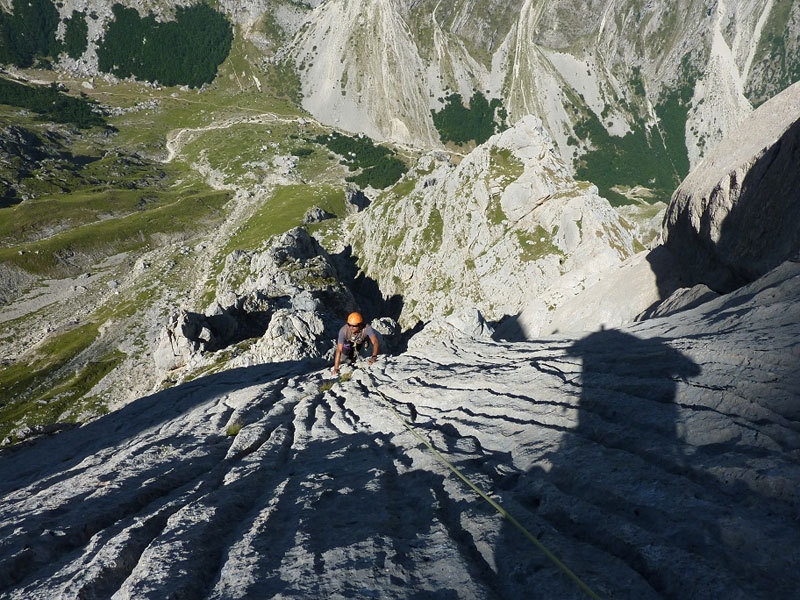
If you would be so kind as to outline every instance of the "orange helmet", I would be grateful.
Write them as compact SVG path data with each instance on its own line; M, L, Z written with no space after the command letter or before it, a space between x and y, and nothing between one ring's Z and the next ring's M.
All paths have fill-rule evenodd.
M363 323L363 319L361 314L357 312L353 312L349 314L347 320L347 324L355 326L355 325L359 325Z

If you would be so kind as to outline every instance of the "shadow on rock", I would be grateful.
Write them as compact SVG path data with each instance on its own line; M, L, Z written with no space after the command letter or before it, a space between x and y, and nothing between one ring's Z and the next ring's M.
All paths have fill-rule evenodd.
M777 529L791 520L772 513L775 503L744 485L733 486L714 475L727 462L745 467L749 449L733 445L718 457L718 466L699 461L697 447L686 438L686 417L713 413L713 407L678 404L678 389L702 371L693 360L671 347L666 339L641 339L622 331L602 330L572 344L568 352L583 362L580 382L565 380L564 385L573 385L578 401L574 427L564 431L561 444L541 461L547 468L535 468L520 475L511 494L523 523L601 597L627 598L746 597L788 597L795 583L786 579L787 563L767 559L770 540L781 530L779 548L790 548L798 533ZM579 588L528 543L516 529L506 524L503 540L495 549L510 596L525 592L530 597L584 597Z
M238 410L263 415L282 398L271 383L308 372L319 365L315 360L258 365L208 376L137 400L117 411L75 429L50 437L40 438L6 449L0 455L0 492L6 512L0 534L0 590L24 582L50 580L63 565L61 561L99 537L119 535L124 541L120 560L131 563L130 567L175 512L220 488L230 467L228 457L233 439L226 431L227 420ZM98 590L115 589L129 573L122 566L100 575L88 569L81 593L93 597L106 597ZM272 428L291 419L279 411ZM258 388L237 401L236 396L252 386ZM30 496L41 492L44 499L31 502ZM10 518L15 512L26 518Z
M396 321L400 318L404 305L402 296L396 295L386 298L379 286L378 282L365 274L357 265L356 258L352 252L352 247L348 245L342 252L332 257L341 280L351 291L361 310L372 317L388 317Z

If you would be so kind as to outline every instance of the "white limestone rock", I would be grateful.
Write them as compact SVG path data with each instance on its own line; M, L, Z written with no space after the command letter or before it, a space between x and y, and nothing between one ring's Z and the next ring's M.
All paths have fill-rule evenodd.
M355 371L349 381L325 382L308 362L262 363L207 376L143 398L83 426L0 451L0 588L8 600L90 597L139 598L356 597L585 598L584 592L518 530L451 472L440 456L488 495L600 597L671 598L789 598L799 589L800 431L800 369L800 263L786 262L754 283L688 311L626 327L520 343L495 343L476 331L477 311L449 319L448 335L430 337L403 354ZM439 456L423 445L417 435L431 442Z
M247 342L227 362L228 366L235 367L278 361L297 361L325 356L331 348L341 317L357 307L352 294L339 280L331 258L304 228L296 228L269 241L262 251L252 252L235 251L228 256L223 271L219 274L216 300L201 314L186 312L176 313L161 333L153 358L158 369L165 372L189 366L201 366L213 361L213 357L206 355L240 342Z
M634 253L633 237L608 202L598 196L595 187L573 181L538 119L527 117L505 132L498 134L466 156L457 166L439 163L429 155L407 177L416 185L411 193L401 197L386 195L376 200L354 222L350 238L363 271L378 282L385 296L400 295L404 301L400 322L406 326L466 308L476 307L489 321L519 312L530 295L538 295L562 275L571 274L562 295L568 297Z

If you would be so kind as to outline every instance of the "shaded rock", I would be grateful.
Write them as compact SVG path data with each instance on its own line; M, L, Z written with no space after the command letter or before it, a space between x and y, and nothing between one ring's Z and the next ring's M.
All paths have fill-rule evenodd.
M157 368L162 371L169 371L186 366L193 355L202 349L199 337L203 327L204 317L195 313L189 313L185 311L177 311L171 315L160 335L153 355L153 359Z
M306 211L303 218L303 224L309 224L318 223L335 217L335 215L325 210L318 206L313 206Z
M223 349L241 341L249 340L230 362L230 366L243 366L276 361L292 361L325 356L331 349L342 317L357 307L350 291L339 279L331 258L313 237L303 228L297 228L271 239L263 250L249 252L237 251L230 254L218 279L216 300L202 314L183 312L173 317L161 335L154 357L157 367L164 371L182 367L202 361L201 353Z
M671 314L696 307L704 303L719 297L719 293L715 292L703 284L699 284L691 288L682 288L677 290L665 300L661 302L651 311L647 311L638 317L639 320L650 318L655 318L667 316Z
M338 279L338 275L330 257L305 229L298 228L273 238L262 251L254 252L235 251L226 258L225 266L218 277L217 297L203 314L181 311L171 317L160 337L153 357L158 368L167 371L204 362L202 354L219 350L249 339L248 347L237 354L230 365L241 366L277 361L315 358L325 355L332 346L338 319L355 309L355 302L349 290Z
M362 190L352 187L350 187L345 190L345 206L348 213L349 214L360 212L367 208L370 204L370 200Z
M376 333L379 339L381 354L392 354L402 349L401 345L402 333L401 328L397 321L389 317L382 317L369 322Z
M800 83L796 83L755 110L738 129L719 144L687 177L674 194L666 214L663 229L664 244L675 256L693 283L704 283L718 292L725 292L756 279L800 251L800 168L800 114Z

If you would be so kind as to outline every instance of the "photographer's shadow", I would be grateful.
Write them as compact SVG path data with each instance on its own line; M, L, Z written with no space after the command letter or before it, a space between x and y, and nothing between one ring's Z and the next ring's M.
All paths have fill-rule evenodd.
M671 579L660 560L651 561L647 551L673 552L677 555L692 554L694 547L712 545L720 538L715 522L700 518L685 519L681 507L668 507L665 499L687 475L689 465L678 430L679 409L675 402L679 381L701 374L696 363L660 338L645 339L617 330L600 330L574 343L566 353L581 360L581 377L576 380L565 379L565 386L573 386L579 401L574 413L575 426L565 430L558 448L544 455L539 464L550 466L546 469L537 467L522 475L513 492L523 511L523 520L534 532L548 532L545 544L601 596L639 598L669 596L678 597L679 578ZM582 598L584 593L542 554L532 551L514 528L506 524L499 564L504 565L509 597L524 594L532 598Z

